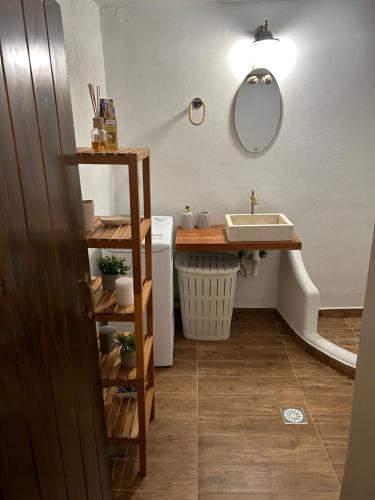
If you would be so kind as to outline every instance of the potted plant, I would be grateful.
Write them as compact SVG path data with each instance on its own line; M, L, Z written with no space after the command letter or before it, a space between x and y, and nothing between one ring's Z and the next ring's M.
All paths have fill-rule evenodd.
M135 333L121 333L116 336L116 339L120 347L121 365L128 368L134 367L136 364L136 348Z
M97 262L98 267L102 274L102 285L105 290L110 291L115 290L115 283L116 279L122 276L126 275L130 268L129 266L125 265L125 259L114 256L107 256L103 257L98 257Z

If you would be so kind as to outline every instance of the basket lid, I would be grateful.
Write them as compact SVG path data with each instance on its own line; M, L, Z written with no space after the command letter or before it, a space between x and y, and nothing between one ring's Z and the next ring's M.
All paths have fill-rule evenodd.
M235 255L231 254L215 253L211 254L197 253L179 253L175 260L175 267L180 271L187 271L205 274L221 274L237 272L239 270L240 266L239 258Z

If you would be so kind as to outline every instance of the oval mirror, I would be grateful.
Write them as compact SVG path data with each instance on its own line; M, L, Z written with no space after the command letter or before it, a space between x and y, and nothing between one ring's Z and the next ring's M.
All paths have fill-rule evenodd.
M278 131L281 118L282 106L281 96L278 84L271 72L264 68L260 68L252 71L244 80L239 89L236 97L235 110L235 126L240 141L246 150L253 153L258 153L267 148L276 136Z

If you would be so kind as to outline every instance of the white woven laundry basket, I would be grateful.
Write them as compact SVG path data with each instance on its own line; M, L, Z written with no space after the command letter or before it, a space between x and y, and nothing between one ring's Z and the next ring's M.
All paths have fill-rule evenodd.
M237 275L240 265L238 257L230 254L189 254L178 254L175 263L178 272L178 278L184 336L191 339L210 340L223 340L229 338L234 297L236 287Z

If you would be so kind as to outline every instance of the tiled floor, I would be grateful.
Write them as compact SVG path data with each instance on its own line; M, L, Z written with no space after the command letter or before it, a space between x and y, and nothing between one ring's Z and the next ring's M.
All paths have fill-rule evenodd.
M318 332L324 337L337 345L357 354L358 353L359 335L362 321L362 317L345 317L341 318L337 317L323 317L318 319Z
M134 499L161 500L338 500L347 444L350 420L353 381L319 362L303 351L286 333L272 316L237 316L233 320L231 338L227 341L214 343L189 341L178 335L176 341L174 367L156 370L157 396L156 419L150 426L148 445L149 472L146 478L137 477L136 448L128 448L126 458L113 459L113 481L116 500ZM286 425L282 423L280 407L295 406L304 408L309 425Z

